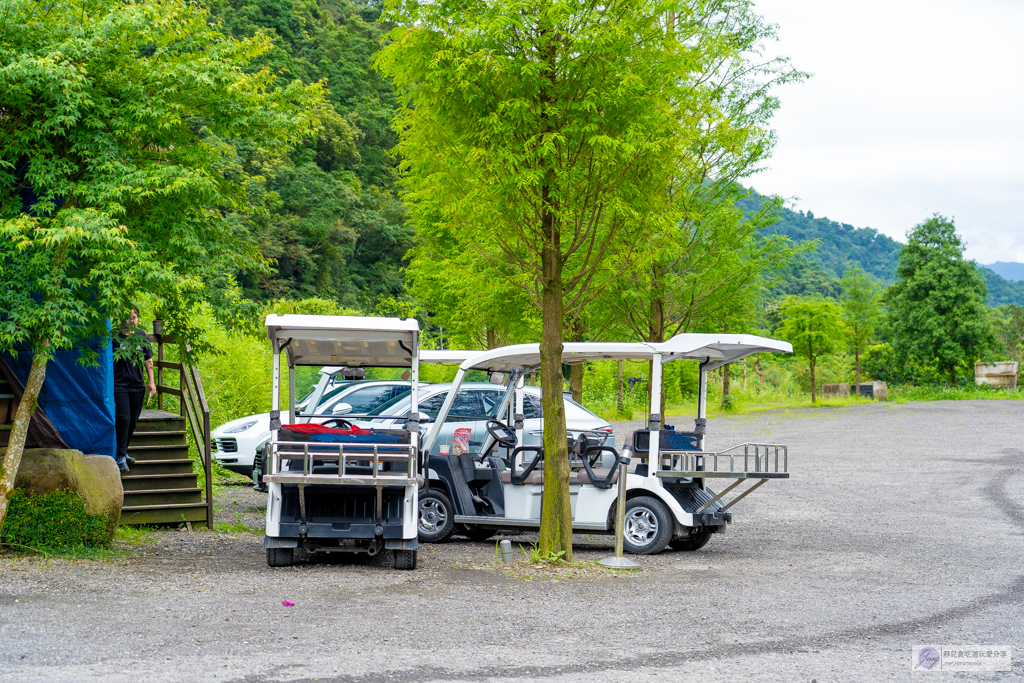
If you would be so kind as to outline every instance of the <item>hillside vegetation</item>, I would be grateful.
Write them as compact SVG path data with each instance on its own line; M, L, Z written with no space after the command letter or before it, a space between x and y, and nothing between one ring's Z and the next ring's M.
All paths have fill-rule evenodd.
M780 279L774 290L777 297L783 295L817 293L827 297L835 297L840 293L838 281L849 265L857 266L886 286L896 281L896 267L903 244L869 227L858 228L823 217L816 217L813 213L780 208L778 222L759 231L763 236L782 235L799 244L817 241L816 250L795 259L781 271ZM988 286L987 305L991 307L1006 305L1024 305L1024 282L1007 279L990 267L977 265ZM755 196L740 201L738 205L748 210L756 210L760 205L759 198ZM1005 273L1024 272L1024 264L1000 263L999 268Z

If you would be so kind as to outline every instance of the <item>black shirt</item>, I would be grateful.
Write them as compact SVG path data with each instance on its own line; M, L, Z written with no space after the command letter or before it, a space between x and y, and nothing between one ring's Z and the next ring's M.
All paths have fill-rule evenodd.
M142 361L151 359L153 354L148 339L144 333L138 331L128 337L118 334L113 341L115 356L113 365L114 387L114 392L144 392L146 385L143 380L142 369ZM119 347L124 356L118 358L117 353Z

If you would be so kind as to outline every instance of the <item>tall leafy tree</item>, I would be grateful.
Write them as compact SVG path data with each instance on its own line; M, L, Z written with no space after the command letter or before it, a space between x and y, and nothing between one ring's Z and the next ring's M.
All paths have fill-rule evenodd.
M239 221L254 233L263 253L273 260L273 272L240 276L246 294L261 297L325 297L371 310L377 300L404 295L404 257L415 241L396 191L396 160L389 154L397 139L390 125L396 102L393 85L371 67L372 54L378 49L387 26L379 22L380 3L342 0L208 0L211 20L229 35L244 39L263 31L272 42L269 51L251 63L249 69L267 68L286 77L309 83L324 81L328 108L322 117L323 129L296 149L282 154L267 154L260 147L239 146L237 164L250 176L249 201L261 210Z
M693 122L680 114L695 97L695 81L711 53L729 54L732 11L748 6L742 2L671 2L595 3L585 0L557 0L540 4L515 0L421 3L388 4L384 17L396 25L377 63L399 88L402 108L396 120L412 218L423 239L447 250L473 249L511 283L524 288L540 313L545 432L545 485L540 545L542 552L571 554L571 517L560 357L565 323L598 295L609 274L634 258L640 236L662 218L656 208L667 200L669 185L679 163L680 137L693 138Z
M921 362L934 367L955 386L960 373L976 360L992 340L992 331L985 303L987 292L985 282L974 263L963 259L964 245L957 232L953 221L937 214L914 227L908 236L908 245L900 252L896 283L885 292L890 342L899 359Z
M1012 305L1006 305L990 310L996 339L1003 348L1003 352L1012 360L1016 360L1021 365L1020 370L1024 373L1024 306Z
M861 357L868 347L876 340L876 328L881 319L880 290L874 279L857 266L849 266L841 281L842 292L843 318L847 326L849 350L854 354L855 364L855 380L858 388L861 382Z
M246 208L245 176L232 167L233 140L248 141L272 152L285 150L313 128L323 101L320 86L278 82L269 70L246 72L245 65L270 47L263 35L240 41L228 39L208 25L206 10L184 0L142 0L128 4L114 0L58 0L45 4L27 0L9 0L0 19L0 273L0 351L27 344L34 354L29 380L16 417L0 483L0 524L20 461L29 421L50 355L58 349L81 347L88 336L106 336L107 320L122 321L133 295L141 290L153 294L170 332L200 351L206 346L201 330L186 325L190 312L207 304L222 323L248 321L254 309L240 298L229 272L266 269L264 259L226 214Z
M822 299L808 299L792 296L785 300L781 306L781 324L776 333L783 339L791 343L795 354L808 360L810 371L812 404L816 402L817 391L816 366L821 357L835 352L840 347L847 332L846 327L842 319L843 312L841 307L833 302Z

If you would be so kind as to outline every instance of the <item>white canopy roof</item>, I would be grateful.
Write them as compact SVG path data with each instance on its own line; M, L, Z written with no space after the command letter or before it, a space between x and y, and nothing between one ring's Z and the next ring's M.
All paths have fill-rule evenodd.
M662 354L664 362L681 359L708 360L712 361L707 369L714 369L728 363L736 361L753 354L763 352L792 353L792 345L788 342L752 335L744 335L708 333L689 333L676 336L665 342L655 345Z
M429 363L447 365L458 365L469 358L476 356L482 352L478 350L424 350L420 350L420 361L423 363Z
M419 324L415 319L404 319L348 316L288 315L269 314L265 322L269 338L273 344L284 345L292 365L399 367L411 367L413 351L418 345Z
M710 368L738 360L754 353L765 352L792 352L792 346L787 342L749 335L707 334L694 333L678 335L664 343L625 343L571 342L563 344L562 362L569 363L598 360L643 360L652 358L655 353L663 353L663 362L684 359L713 361ZM540 366L539 344L521 344L484 351L464 361L461 366L464 370L472 369L507 372L515 368L530 369Z

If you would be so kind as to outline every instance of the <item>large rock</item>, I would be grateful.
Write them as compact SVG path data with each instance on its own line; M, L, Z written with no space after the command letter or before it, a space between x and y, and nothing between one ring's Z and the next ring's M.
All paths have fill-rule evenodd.
M15 487L37 495L59 490L70 490L78 492L86 501L86 510L91 514L105 514L110 521L111 536L118 525L124 496L119 471L114 458L104 455L85 455L77 450L43 449L25 449L15 482ZM6 449L0 449L1 460Z

